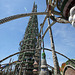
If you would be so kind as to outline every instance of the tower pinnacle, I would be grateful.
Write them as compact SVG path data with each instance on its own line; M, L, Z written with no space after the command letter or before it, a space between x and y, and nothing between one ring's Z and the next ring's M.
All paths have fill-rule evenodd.
M41 70L39 75L49 75L48 69L46 61L46 57L45 59L46 56L44 51L42 54L41 66Z
M37 5L35 4L35 0L34 2L32 12L37 12Z
M33 5L34 7L35 5L35 0Z

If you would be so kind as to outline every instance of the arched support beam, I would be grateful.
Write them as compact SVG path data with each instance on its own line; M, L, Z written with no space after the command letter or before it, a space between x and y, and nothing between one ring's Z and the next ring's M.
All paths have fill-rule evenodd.
M2 24L6 22L20 18L29 16L36 15L48 15L48 12L34 12L32 13L28 13L15 15L1 19L0 22L0 24Z
M28 51L31 51L35 49L26 49L25 51L18 52L8 56L5 58L4 59L0 60L0 64L3 61L13 56L19 54L20 53L26 52L28 50ZM75 64L71 59L64 55L65 55L58 52L56 50L55 52L58 54L66 58L66 59L70 60L71 62ZM44 50L53 51L51 49L48 49L48 48L44 48ZM40 49L37 49L37 50L40 50ZM42 48L41 48L42 49Z
M1 60L0 59L0 63L5 60L15 55L28 51L32 51L36 49L26 49L26 50L19 52L13 54L8 56ZM41 50L39 49L38 49L36 50Z
M0 60L1 63L3 61L15 55L19 54L20 53L26 52L28 50L28 51L33 51L28 49L25 51L18 52L11 55L10 55L7 57L1 60ZM64 54L62 54L56 51L55 51L58 54L66 58L66 59L70 60L73 63L75 64L71 59L66 56ZM48 49L48 48L44 48L44 50L52 51L51 49ZM53 69L55 68L47 64L49 67ZM37 50L40 50L40 49L37 49ZM42 49L42 48L41 48Z
M63 54L56 51L55 50L56 53L64 57L69 60L73 63L75 64L75 62L74 62L69 58ZM53 51L51 49L45 48L44 49L44 50Z

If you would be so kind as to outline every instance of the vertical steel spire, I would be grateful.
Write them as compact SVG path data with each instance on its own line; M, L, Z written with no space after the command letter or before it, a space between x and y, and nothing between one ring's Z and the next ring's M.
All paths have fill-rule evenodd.
M37 50L35 50L36 49L36 45L37 45L37 38L38 38L38 19L37 19L37 15L30 16L30 17L25 33L23 40L21 41L20 47L21 47L21 51L26 50L26 52L22 53L19 55L19 59L21 59L22 60L22 64L21 64L23 69L23 73L24 73L24 75L26 74L26 75L33 75L34 71L37 71L38 72L38 69L37 70L35 64L36 64L35 62L35 58L37 63L38 63L37 65L37 69L39 65L38 65L39 64L39 57L40 55L38 53L39 53ZM33 9L32 9L32 12L37 12L37 5L35 4L35 1L33 5ZM33 51L29 51L25 49L29 49ZM37 53L38 52L38 53ZM37 58L37 59L36 58ZM34 65L33 64L34 64Z

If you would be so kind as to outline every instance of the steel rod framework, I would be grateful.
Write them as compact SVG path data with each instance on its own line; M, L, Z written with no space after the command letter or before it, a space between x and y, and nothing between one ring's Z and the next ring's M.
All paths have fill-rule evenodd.
M58 62L57 58L56 53L63 56L69 60L73 63L75 64L71 59L64 55L56 51L55 50L54 42L52 33L51 26L55 24L56 22L61 23L68 23L70 22L62 18L62 14L60 13L62 12L55 11L54 8L57 7L58 0L52 0L54 1L50 0L49 1L49 5L51 8L48 7L48 12L47 10L47 12L35 12L22 14L14 15L9 17L3 18L5 19L0 19L0 24L2 24L9 21L24 17L35 15L46 15L46 16L42 24L41 25L40 34L39 32L40 35L41 36L41 34L43 28L47 18L48 20L48 26L43 35L42 36L42 37L40 37L40 39L41 41L39 41L37 42L39 46L39 48L34 50L41 50L41 49L45 50L52 51L53 60L54 64L54 67L55 75L60 75L59 65ZM43 39L48 30L49 30L50 35L51 45L52 50L45 48L41 48L41 45L42 39ZM26 50L18 52L8 56L1 60L0 59L0 63L5 60L15 55L26 52L27 51L31 51L34 49L26 49ZM49 16L53 21L51 25L50 23ZM46 1L47 7L48 5L48 0L46 0ZM61 16L61 17L55 17L55 15L57 15ZM52 5L54 2L54 7L52 7ZM41 55L40 57L40 62L41 60ZM19 70L22 71L22 68ZM21 75L21 72L18 74Z
M55 51L56 53L66 58L66 59L70 60L73 64L75 64L75 62L73 62L71 59L66 56L64 54L59 53L59 52ZM44 48L44 50L51 51L52 52L52 50L47 48ZM51 66L47 64L47 66L49 66L51 69L54 70L54 67ZM16 63L16 62L12 62L12 63L11 62L9 66L10 66ZM5 69L5 68L8 67L7 65L5 68L2 68L2 69ZM1 64L1 65L6 65L6 64ZM16 54L19 53L19 52L15 53ZM21 63L21 61L19 63ZM20 52L20 53L22 53ZM10 55L10 56L12 56ZM7 63L7 64L9 64ZM23 52L23 51L22 52ZM13 54L14 55L14 54Z
M22 53L28 51L32 51L34 49L26 49L25 51L21 51L8 56L1 60L0 59L0 63L5 60L11 57L20 53ZM36 49L39 50L41 49Z
M15 55L17 55L17 54L23 53L23 52L26 52L26 51L21 51L21 52L18 52L8 56L7 57L1 60L0 60L0 63L3 62L5 60ZM60 53L59 52L55 51L56 53L66 58L66 59L70 60L72 62L75 64L71 59L66 56L64 54ZM53 51L51 49L48 49L48 48L44 48L44 50L47 50L47 51ZM27 51L33 51L31 49L27 49ZM40 49L36 49L36 50L40 50ZM41 48L42 49L42 48Z
M59 65L58 61L55 50L54 42L52 33L51 26L49 29L50 38L51 42L52 54L53 58L54 68L55 75L60 75ZM49 17L48 20L48 26L50 26L50 22Z
M73 63L75 64L75 62L74 62L68 57L63 54L56 51L55 50L56 53L64 57L69 60ZM44 49L44 50L53 51L51 49L45 48Z
M43 39L45 35L51 26L55 24L57 22L53 21L51 25L49 26L48 27L45 31L42 37L42 39Z
M49 13L47 12L35 12L31 13L28 13L15 15L8 17L5 18L0 20L0 24L10 21L16 19L29 16L36 15L47 15Z
M40 35L41 33L41 32L46 21L47 17L48 16L46 16L42 24L41 24Z

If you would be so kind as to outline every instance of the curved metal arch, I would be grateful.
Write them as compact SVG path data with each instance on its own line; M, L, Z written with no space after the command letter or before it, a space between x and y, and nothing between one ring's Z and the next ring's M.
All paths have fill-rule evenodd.
M63 54L56 51L55 50L56 53L64 57L69 60L73 63L75 64L75 62L74 62L69 58ZM51 49L45 48L44 49L44 50L53 51Z
M25 17L35 15L47 15L49 13L47 12L35 12L31 13L28 13L15 15L4 18L0 20L0 24L2 24L9 21L23 17Z
M15 53L11 55L10 55L7 57L1 60L0 61L1 62L11 57L20 53L26 52L27 51L23 51ZM56 51L55 50L56 53L66 58L71 61L71 62L75 64L71 59L64 55ZM51 49L45 48L44 49L44 50L53 51ZM54 69L55 68L47 64L50 68ZM27 49L29 51L33 51L28 49ZM38 50L40 50L39 48ZM41 47L41 49L42 49L42 48Z
M0 64L3 61L13 56L19 54L20 53L26 52L28 50L28 51L32 51L33 49L30 50L30 49L26 49L26 51L21 51L21 52L18 52L8 56L1 60L0 60ZM69 60L73 63L75 64L71 59L61 53L59 53L59 52L55 51L58 54L68 59ZM48 48L44 48L44 50L53 51L51 49L48 49ZM40 50L40 49L37 49L37 50ZM41 48L42 49L42 48Z
M22 53L28 51L36 50L36 49L29 49L24 50L26 51L17 52L8 56L1 60L0 59L0 63L5 60L11 57L20 53ZM41 49L37 49L38 50L39 50Z

